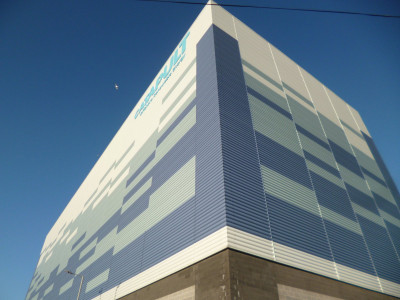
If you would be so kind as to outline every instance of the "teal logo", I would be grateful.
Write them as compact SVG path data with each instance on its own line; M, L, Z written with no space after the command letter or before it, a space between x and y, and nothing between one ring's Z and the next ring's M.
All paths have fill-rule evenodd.
M135 114L135 119L143 114L143 113L147 108L157 94L162 88L163 86L168 80L185 56L186 46L186 41L190 33L189 31L180 43L178 47L175 51L171 57L169 61L164 67L163 71L159 74L157 79L155 85L153 85L150 91L143 101L138 109Z

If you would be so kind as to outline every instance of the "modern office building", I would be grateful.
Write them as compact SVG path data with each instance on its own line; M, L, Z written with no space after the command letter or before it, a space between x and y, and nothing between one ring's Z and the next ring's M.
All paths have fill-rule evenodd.
M26 299L76 299L82 281L80 299L388 299L400 295L400 195L366 127L357 111L272 45L218 5L207 5L179 43L47 235Z

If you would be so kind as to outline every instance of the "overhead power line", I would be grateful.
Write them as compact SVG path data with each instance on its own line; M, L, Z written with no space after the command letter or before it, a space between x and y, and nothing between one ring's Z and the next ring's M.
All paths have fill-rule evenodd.
M181 1L167 0L135 0L142 2L149 2L170 3L177 4L200 5L217 5L225 7L253 8L264 9L277 10L296 11L309 12L324 13L339 14L358 15L374 17L396 18L400 18L400 15L390 15L370 13L357 12L349 11L327 10L314 9L296 8L283 7L265 6L251 5L229 4L212 4L200 2Z

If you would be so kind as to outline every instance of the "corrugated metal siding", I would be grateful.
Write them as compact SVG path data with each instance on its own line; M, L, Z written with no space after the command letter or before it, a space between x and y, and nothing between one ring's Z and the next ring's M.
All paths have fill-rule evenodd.
M79 276L73 278L62 271L66 269L82 273L85 277L81 299L115 299L164 277L214 253L228 247L371 289L400 296L400 266L398 254L400 247L400 195L358 113L271 45L221 8L209 8L205 10L209 19L213 18L217 26L193 30L204 33L196 47L196 55L189 56L176 79L169 81L161 93L158 123L146 132L146 140L123 138L110 144L118 155L109 156L91 180L91 187L80 193L83 207L72 201L67 210L73 217L53 228L44 246L26 299L67 299L75 297L80 283Z
M223 162L226 212L227 225L259 236L267 239L271 239L264 195L257 151L251 116L237 40L233 38L214 25L215 52L218 88L218 97L220 116Z
M304 79L299 68L277 50L272 47L282 81L282 88L278 86L279 82L273 75L270 56L267 51L267 42L262 42L260 37L240 23L235 22L237 31L250 104L253 116L253 123L256 133L261 165L264 176L264 188L267 193L267 201L269 209L274 249L278 262L279 258L276 245L282 244L282 240L278 240L274 228L274 216L282 207L272 207L268 201L276 202L280 198L300 209L296 214L300 215L306 212L311 214L301 218L311 220L317 216L319 207L328 241L329 248L336 263L336 274L327 275L356 284L382 291L382 286L376 276L375 268L381 269L372 262L372 257L379 257L391 249L388 239L374 244L365 224L367 221L359 222L361 210L355 211L353 200L378 212L374 201L377 197L372 198L368 190L362 189L363 194L356 194L364 180L364 171L360 167L342 128L344 121L340 122L336 117L336 112L331 109L329 100L322 85L305 72ZM302 168L285 167L286 160L292 162L295 156L291 156L273 163L273 159L288 153L288 149L306 159L305 174L309 173L309 179L299 177ZM361 133L351 126L351 119L346 117L346 134L352 137L354 147L364 147ZM370 170L369 174L375 181L371 182L382 197L384 191L380 185L383 178ZM293 136L285 138L292 119L296 126L293 132L297 133L301 148L296 147ZM368 221L373 220L372 224L385 224L378 214L376 219L372 213L368 213ZM301 249L301 245L294 246L296 242L289 246L319 256L315 249ZM281 88L285 93L288 102L286 106L279 100ZM397 262L393 260L394 267L386 265L385 269L398 270ZM283 235L285 239L299 228L293 228ZM310 193L299 192L300 185L309 189ZM378 243L380 248L389 246L389 250L377 252ZM309 199L314 197L316 191L315 207ZM303 194L309 194L303 201L298 197ZM272 151L274 142L280 150ZM288 226L285 221L276 226ZM267 135L269 142L262 143ZM262 164L269 159L269 166ZM285 258L287 263L293 265L294 261L290 262ZM280 120L287 120L284 126ZM368 161L369 171L371 167L372 163ZM315 94L311 99L310 90ZM315 97L317 106L313 106ZM295 209L287 207L289 212ZM269 149L263 152L260 148ZM389 257L394 258L392 251ZM386 211L390 209L386 203ZM354 185L359 187L356 191ZM268 59L270 64L265 64Z

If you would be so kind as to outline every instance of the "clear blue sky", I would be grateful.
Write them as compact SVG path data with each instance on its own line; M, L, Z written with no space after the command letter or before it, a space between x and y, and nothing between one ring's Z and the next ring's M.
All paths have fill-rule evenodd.
M202 6L135 2L134 0L62 1L47 0L31 1L2 0L0 4L0 221L1 228L0 251L0 299L12 300L24 298L34 271L45 236L149 84L201 10ZM400 136L400 19L391 19L356 16L251 9L228 8L228 10L259 33L359 111L375 141L398 187L400 186ZM226 0L219 3L239 3L323 9L349 10L400 15L400 4L399 0L272 1L263 0L233 1ZM114 83L119 83L119 91L114 90Z

